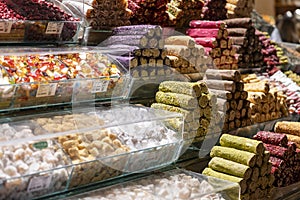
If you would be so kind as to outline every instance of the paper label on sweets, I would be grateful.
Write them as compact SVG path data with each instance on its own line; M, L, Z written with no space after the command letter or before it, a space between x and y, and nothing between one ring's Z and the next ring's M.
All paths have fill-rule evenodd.
M92 91L90 92L94 93L97 93L106 92L108 88L109 82L109 80L96 80L98 81L94 81L93 84Z
M50 184L51 184L52 176L53 175L42 175L44 176L32 177L30 180L29 184L27 188L27 192L33 192L38 191L49 188Z
M289 86L288 88L293 91L299 91L299 86L294 82L292 82Z
M37 94L36 92L36 97L41 97L54 96L56 92L57 86L59 84L55 83L52 83L48 84L40 84L38 87Z
M278 71L270 77L271 79L276 80L281 78L285 75L280 71Z
M6 33L10 33L11 31L12 26L12 22L0 22L0 33L3 33L1 34Z
M64 22L48 22L48 24L46 30L46 34L61 34L64 24Z

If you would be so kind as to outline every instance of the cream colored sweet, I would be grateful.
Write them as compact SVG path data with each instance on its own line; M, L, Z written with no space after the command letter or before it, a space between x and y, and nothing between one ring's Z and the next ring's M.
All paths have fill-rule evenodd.
M69 165L70 163L68 159L60 148L51 141L44 141L47 145L42 148L38 148L38 143L23 144L11 146L4 146L0 147L0 181L3 181L3 187L0 187L0 199L26 199L52 192L64 189L68 178L68 170L60 167ZM41 175L49 179L49 185L41 186L41 188L32 188L34 183L31 182L42 180ZM39 174L35 173L47 171L49 172ZM27 130L26 130L29 135L33 135Z
M215 194L212 186L208 182L204 180L200 181L200 180L189 175L188 175L182 173L173 175L161 174L144 178L140 180L123 185L113 186L104 190L100 190L89 194L90 195L84 194L81 199L80 197L75 199L88 200L115 200L130 199L134 200L138 199L143 200L226 200L219 194Z

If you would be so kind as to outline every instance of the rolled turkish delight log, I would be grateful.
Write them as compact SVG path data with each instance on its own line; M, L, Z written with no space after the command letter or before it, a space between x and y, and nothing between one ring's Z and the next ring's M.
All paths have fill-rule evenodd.
M262 101L259 95L258 96L256 92L248 92L248 96L247 100L251 102L251 105L254 111L255 110L260 111L261 107L262 107L260 103L262 102Z
M263 162L266 163L269 161L271 155L269 151L265 151L263 157Z
M200 45L201 45L207 48L214 48L219 46L218 41L217 42L216 38L212 37L195 37L194 39L197 44Z
M124 56L114 56L115 59L121 63L124 67L128 69L130 68L134 68L138 66L138 59L134 57Z
M247 151L261 155L263 155L265 148L263 143L259 141L247 138L236 136L231 135L227 134L223 134L220 139L220 143L222 147L223 146L235 148L241 150Z
M176 81L163 81L159 86L159 90L163 92L169 92L183 94L189 95L195 97L200 97L202 93L201 91L201 87L199 83L182 82Z
M284 134L287 136L288 140L288 141L293 142L296 144L297 148L300 148L300 137L298 136L293 135L289 134Z
M270 158L270 162L273 164L271 165L277 168L284 169L286 168L286 164L285 161L279 158L272 156Z
M295 152L297 148L296 143L289 141L288 142L287 147L290 154L291 155L293 155Z
M218 39L222 39L223 37L223 31L220 29L211 29L195 28L191 28L186 31L186 34L194 38L203 37L208 37L206 36L214 37Z
M267 163L263 163L261 167L260 168L260 176L262 177L266 175L267 173L268 167Z
M165 44L168 45L180 45L187 46L189 48L194 48L196 43L195 42L192 37L187 36L183 36L179 35L181 36L171 36L165 39Z
M223 90L209 89L210 93L214 94L215 95L219 98L220 98L224 99L229 100L233 99L233 94L230 92Z
M134 56L131 54L134 54L134 52L139 50L140 51L141 51L140 47L136 46L127 45L117 44L113 44L115 45L110 45L106 47L113 50L115 49L121 51L121 53L117 55L128 56ZM142 55L133 55L135 56L140 56Z
M248 39L246 37L236 36L230 36L231 39L234 45L243 46L241 47L246 47L248 44Z
M253 169L252 167L252 172L251 181L253 182L257 182L259 177L259 172L260 172L258 167L254 167Z
M168 55L174 56L178 56L186 59L191 56L191 48L190 50L187 46L181 45L165 45L166 50Z
M205 81L201 80L201 81L196 82L199 84L200 84L202 93L208 94L209 92L208 87Z
M213 58L219 58L220 60L219 56L220 58L222 54L222 52L221 48L217 47L219 48L212 48L210 52L209 51L209 55Z
M261 167L263 163L263 156L257 156L256 165L259 167Z
M199 99L199 105L201 108L205 108L209 105L210 99L211 98L210 94L204 94L200 96Z
M266 150L270 152L271 156L277 157L282 159L285 160L289 158L290 154L287 148L274 145L268 144L264 144L264 145L266 149Z
M247 180L251 177L252 171L250 167L246 165L245 165L235 162L223 158L217 157L213 157L210 162L209 161L208 167L216 171L231 175L242 178L245 180Z
M229 36L233 36L246 37L247 31L249 29L243 28L227 28L228 34Z
M230 104L228 100L227 99L217 98L217 105L220 111L224 112L228 112L226 111L230 110Z
M119 44L126 45L137 46L141 48L153 48L157 47L158 43L158 39L154 39L155 41L151 43L149 38L143 35L115 35L108 38L108 39L102 42L102 45L108 46L111 45Z
M251 168L255 166L256 162L257 155L254 154L249 152L236 149L228 147L218 146L214 146L211 151L210 154L211 157L219 157L236 162L251 167Z
M239 112L240 110L241 118L242 116L242 111L241 110L243 109L244 105L244 101L242 100L238 100L237 103L237 108L236 108Z
M241 192L242 194L246 192L247 188L247 181L241 178L229 175L212 170L214 169L209 168L205 168L202 173L203 174L208 176L212 176L217 178L229 181L237 183L239 183L241 190Z
M268 93L270 89L270 87L268 83L264 82L260 81L262 82L252 83L248 83L244 84L244 90L250 92L259 92Z
M162 103L172 105L177 106L188 109L194 109L198 107L198 104L197 99L191 96L182 94L170 93L165 93L160 91L156 93L156 98L155 98L158 103Z
M123 26L117 27L113 29L113 34L116 35L142 35L146 36L150 38L155 36L159 37L162 36L162 29L160 26L156 25L132 25L130 26Z
M261 141L265 143L279 146L283 147L287 147L288 141L287 135L283 134L276 133L264 131L260 131L255 135L252 137L255 139Z
M225 90L230 92L233 93L236 91L236 86L235 82L231 81L217 80L205 80L206 83L209 89Z
M285 121L281 122L277 122L275 125L275 129L274 127L275 132L280 133L284 133L293 135L298 136L300 137L300 123L298 122L292 122Z
M192 121L193 119L193 117L192 112L189 111L179 107L173 106L168 105L160 103L153 103L151 106L151 108L159 109L178 113L183 114L184 117L186 121Z
M233 19L229 19L223 20L226 24L228 29L229 28L237 28L235 27L244 28L250 28L252 25L252 19L250 18L235 18Z
M207 79L219 79L233 81L237 82L241 80L241 75L239 71L235 70L223 70L210 69L206 70L206 75Z
M176 68L178 68L182 66L183 59L182 59L177 56L167 56L170 61L170 66Z
M212 28L223 29L227 26L226 25L224 22L220 21L215 21L199 20L192 20L191 22L190 20L189 26L192 28Z

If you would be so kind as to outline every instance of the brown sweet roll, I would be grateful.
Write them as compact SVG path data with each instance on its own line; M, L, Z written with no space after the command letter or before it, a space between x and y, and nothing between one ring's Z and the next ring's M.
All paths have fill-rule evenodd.
M215 89L219 90L222 89L230 92L233 93L236 91L236 86L235 82L231 81L215 80L205 80L206 83L209 89Z
M281 133L292 134L290 135L300 136L300 123L298 122L292 122L284 121L282 122L277 122L275 125L275 129L274 127L275 132Z
M241 75L239 71L233 70L221 70L209 69L206 71L206 75L207 79L217 79L227 80L231 81L238 82L241 80Z

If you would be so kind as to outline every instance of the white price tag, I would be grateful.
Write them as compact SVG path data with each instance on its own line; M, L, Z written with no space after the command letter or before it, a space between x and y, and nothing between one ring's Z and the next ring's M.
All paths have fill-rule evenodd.
M277 80L283 77L284 76L286 75L284 74L280 71L278 71L270 77L271 79L276 80Z
M37 91L36 96L37 97L41 97L54 96L56 92L57 86L59 84L55 83L51 83L49 84L40 84Z
M51 184L52 176L53 175L43 175L45 176L32 177L30 180L29 184L27 188L27 192L33 192L49 188L50 184Z
M109 82L109 80L99 80L94 82L93 83L93 87L91 92L94 93L106 92L108 88Z
M48 24L46 30L46 34L61 34L64 24L64 22L48 22Z
M12 22L0 22L0 33L10 33L11 31L12 26Z

